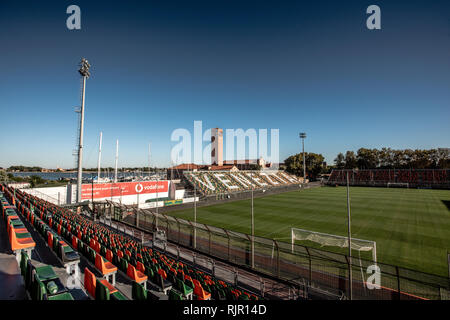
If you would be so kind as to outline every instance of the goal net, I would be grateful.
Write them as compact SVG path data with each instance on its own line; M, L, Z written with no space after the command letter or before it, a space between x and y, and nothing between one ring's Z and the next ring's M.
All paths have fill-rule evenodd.
M316 243L320 244L322 246L331 246L343 248L348 248L349 244L348 241L348 237L330 234L323 233L307 230L295 228L291 228L291 232L292 254L294 251L295 241L303 241L307 240ZM354 238L351 238L351 249L360 252L372 251L372 260L376 263L377 259L376 250L376 242L374 241Z
M392 182L388 182L387 185L388 188L391 187L408 188L409 188L409 183L404 183Z

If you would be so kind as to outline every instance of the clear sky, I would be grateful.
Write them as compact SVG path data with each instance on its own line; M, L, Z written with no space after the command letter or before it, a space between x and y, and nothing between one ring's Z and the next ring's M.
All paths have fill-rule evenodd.
M173 130L183 128L193 131L194 120L203 120L203 127L280 129L280 160L300 151L299 131L307 132L306 151L322 153L330 164L338 152L366 147L419 148L449 147L450 127L450 1L364 1L218 1L98 1L1 1L0 5L0 52L2 72L0 79L0 109L1 113L0 166L24 165L75 167L73 152L76 141L77 116L73 107L80 104L80 77L76 68L82 56L92 64L92 76L87 82L84 167L96 167L99 131L103 131L103 166L114 166L115 140L120 142L120 166L146 166L148 162L148 142L152 143L152 165L170 166L170 150L176 144L169 139ZM382 29L371 31L366 28L366 8L372 4L380 5ZM81 30L68 30L66 9L72 3L81 7Z

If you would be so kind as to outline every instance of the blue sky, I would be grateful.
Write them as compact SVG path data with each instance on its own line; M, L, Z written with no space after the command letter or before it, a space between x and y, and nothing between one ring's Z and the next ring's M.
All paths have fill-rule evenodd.
M205 1L72 1L39 2L5 1L0 2L0 35L2 67L0 82L0 107L2 123L0 166L27 165L74 167L72 152L75 147L77 120L73 107L79 105L80 81L76 66L82 57L87 57L92 65L92 76L87 83L84 167L96 167L99 131L103 131L103 166L113 166L116 138L120 144L119 166L146 166L148 162L148 142L152 143L152 165L170 166L170 150L176 144L169 139L173 130L183 128L193 131L194 120L203 120L203 127L280 129L280 160L300 151L299 131L307 131L306 150L323 154L330 164L338 152L366 147L419 148L449 147L450 129L450 1L292 1L276 2L211 0ZM371 31L366 28L366 9L371 3L381 6L382 30ZM66 7L75 3L81 7L81 30L71 31L66 28Z

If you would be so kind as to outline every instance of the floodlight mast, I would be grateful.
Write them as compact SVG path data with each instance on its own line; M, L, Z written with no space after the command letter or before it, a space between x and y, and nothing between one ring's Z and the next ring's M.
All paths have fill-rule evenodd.
M305 157L304 144L304 140L306 137L306 133L300 133L299 136L302 140L302 145L303 161L303 174L304 182L305 184L306 176L306 164Z
M90 76L89 68L91 67L87 59L82 58L80 65L80 69L78 70L81 75L83 80L82 89L80 117L79 145L78 148L78 160L77 183L77 192L76 201L77 203L81 202L82 177L82 167L83 145L84 118L85 100L85 95L86 81Z
M347 200L348 228L348 240L349 270L349 299L351 300L353 299L352 280L353 282L352 271L352 255L351 248L352 244L351 239L351 216L350 201L349 180L349 171L347 170L346 180L347 184Z

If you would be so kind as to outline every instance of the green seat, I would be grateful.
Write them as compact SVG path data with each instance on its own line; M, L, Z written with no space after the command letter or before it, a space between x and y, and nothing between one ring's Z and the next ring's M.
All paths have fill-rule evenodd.
M20 265L21 273L25 280L26 277L27 265L28 260L29 260L28 256L26 252L22 250L21 253L21 258Z
M183 300L182 293L179 292L174 289L171 289L169 292L169 300Z
M25 288L29 291L31 291L32 275L33 269L34 269L30 259L26 263L26 267L25 284Z
M33 300L43 300L46 293L46 290L45 286L43 282L39 280L39 278L36 273L34 276L34 279L31 286L31 296Z
M239 296L239 300L249 300L249 299L248 295L244 294L242 294Z
M154 273L152 269L151 268L150 266L149 268L147 264L145 267L145 272L148 277L148 279L152 280L153 282L154 278Z
M93 249L89 247L88 249L89 251L89 259L95 266L95 261L96 253Z
M146 300L147 298L147 293L144 287L140 284L134 281L133 280L132 287L132 299L135 300Z
M32 237L30 233L26 232L22 233L16 233L16 238L21 239L27 238L31 238Z
M189 295L189 294L193 293L193 288L190 287L184 283L181 279L177 278L176 279L176 286L179 291L185 296Z
M120 266L122 271L126 273L127 273L128 266L128 262L124 259L121 259L120 262Z
M111 300L128 300L123 294L118 291L115 292L111 294L110 295Z
M96 279L95 298L97 300L110 300L110 292L108 288L104 285L101 283L99 279Z
M45 266L43 266L35 268L38 279L42 281L49 280L57 279L58 277L51 266L47 265Z
M25 227L21 220L19 219L14 219L10 220L10 225L14 228L23 228Z
M49 297L48 296L48 300L74 300L73 296L68 292L64 292L66 293L63 293Z

